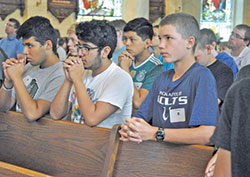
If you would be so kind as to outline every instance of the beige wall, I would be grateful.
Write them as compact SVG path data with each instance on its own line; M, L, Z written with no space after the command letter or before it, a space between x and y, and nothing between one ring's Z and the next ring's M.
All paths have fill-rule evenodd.
M59 22L51 13L47 11L47 0L41 0L41 3L37 5L38 0L26 0L26 5L24 13L24 17L20 16L20 10L17 10L8 16L7 16L5 20L3 22L0 18L0 37L2 37L6 36L4 29L5 28L4 24L6 24L9 18L16 18L21 23L22 23L29 18L33 16L40 15L49 18L51 22L54 27L60 30L61 36L66 36L67 29L68 29L70 25L76 21L75 18L75 14L73 13L65 19L60 23ZM128 21L136 17L144 17L148 19L149 5L149 0L124 0L123 11L123 17L125 21Z
M165 11L166 15L173 13L180 12L188 13L192 15L199 21L200 19L200 12L201 2L198 0L165 0Z
M243 23L246 24L250 25L250 0L245 0L244 3L244 10L243 19Z
M75 14L73 13L65 19L60 23L51 13L47 11L47 0L40 0L41 3L37 5L38 0L26 0L26 6L23 17L20 16L20 10L17 10L11 14L3 21L0 18L0 37L6 36L4 30L5 26L4 25L8 19L12 17L18 19L22 24L26 20L32 16L39 15L44 16L50 19L53 26L60 30L62 36L66 36L66 32L68 28L71 24L75 22ZM167 15L171 13L180 12L185 12L191 14L196 17L199 22L200 16L200 0L165 0L166 7L165 11ZM137 17L143 17L148 18L149 10L149 0L124 0L123 9L123 20L128 21ZM250 0L244 0L243 23L250 25Z
M144 17L148 19L149 17L149 0L124 0L123 5L123 19L127 22L135 18L140 17Z
M49 18L51 22L54 27L59 29L61 33L62 36L65 36L68 28L71 24L75 22L74 13L69 16L60 23L59 22L51 13L47 11L47 0L41 0L41 3L38 5L36 4L37 0L26 0L26 5L23 18L20 15L20 10L17 10L13 13L6 17L6 18L4 21L0 20L0 36L2 37L6 35L4 31L4 25L8 20L8 19L13 17L14 18L18 19L20 23L22 23L29 18L33 16L39 15L42 16Z

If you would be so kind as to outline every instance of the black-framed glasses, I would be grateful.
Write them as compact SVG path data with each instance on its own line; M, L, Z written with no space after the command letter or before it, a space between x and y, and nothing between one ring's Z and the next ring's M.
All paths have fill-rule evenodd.
M10 27L15 28L15 26L11 24L6 23L5 26L9 26Z
M232 36L239 39L245 40L245 38L241 37L238 33L234 33L233 30L230 35L231 36Z
M77 49L77 53L78 52L81 50L82 53L87 52L87 54L90 50L99 49L99 47L91 47L84 45L77 44L75 45Z

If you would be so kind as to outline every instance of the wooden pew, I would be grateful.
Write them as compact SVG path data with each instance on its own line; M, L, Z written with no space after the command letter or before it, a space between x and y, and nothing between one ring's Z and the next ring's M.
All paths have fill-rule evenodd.
M90 128L86 126L63 121L55 121L48 118L43 118L38 121L32 122L28 122L21 113L9 112L7 113L0 113L0 161L6 162L18 166L42 173L54 176L104 176L124 177L137 176L191 176L203 176L205 167L212 154L212 148L204 146L177 145L165 143L159 143L150 141L139 144L128 142L123 142L119 141L119 126L114 126L111 133L111 130L100 128Z
M6 113L0 113L0 161L6 162L18 166L53 176L61 176L59 177L68 176L100 176L102 171L108 144L111 131L107 129L97 128L90 128L84 125L77 124L64 121L57 121L47 118L43 118L38 121L32 122L28 122L22 114L13 112L8 112Z
M7 176L10 177L8 176L15 177L13 176L22 177L35 177L33 176L40 177L51 177L51 176L37 172L27 169L10 164L3 162L0 161L0 176L3 177Z
M193 145L179 145L167 143L160 143L151 141L143 142L139 144L130 142L123 142L119 141L119 132L118 134L119 127L116 126L112 128L112 133L109 144L109 150L107 153L104 166L102 173L103 177L109 176L122 177L129 177L133 176L148 177L166 176L167 177L196 177L200 177L204 176L205 168L212 154L213 148L205 146Z

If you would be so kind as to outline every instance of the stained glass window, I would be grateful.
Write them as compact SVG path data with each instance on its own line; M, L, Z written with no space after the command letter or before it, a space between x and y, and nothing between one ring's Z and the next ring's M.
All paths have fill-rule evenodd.
M204 28L209 28L213 30L217 35L217 37L221 39L221 41L228 41L231 32L232 22L232 0L201 0L201 10L200 25L201 29Z
M122 1L124 0L79 0L79 11L77 21L88 21L92 19L107 19L105 20L121 19L122 17Z

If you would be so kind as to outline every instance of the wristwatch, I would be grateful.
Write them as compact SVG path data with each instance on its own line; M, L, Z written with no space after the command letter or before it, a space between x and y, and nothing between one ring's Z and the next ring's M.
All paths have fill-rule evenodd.
M159 142L163 142L163 141L165 137L165 135L164 128L158 128L158 132L157 130L155 137L158 143Z

